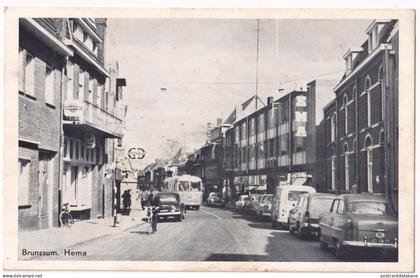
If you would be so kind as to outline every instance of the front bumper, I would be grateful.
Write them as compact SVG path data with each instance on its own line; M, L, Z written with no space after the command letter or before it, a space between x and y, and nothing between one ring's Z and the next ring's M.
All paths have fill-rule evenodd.
M355 247L372 248L391 249L398 249L398 244L396 243L376 243L364 241L343 241L343 246Z
M320 229L319 224L315 223L304 223L302 229L306 232L312 234L319 235L320 231Z
M181 212L179 211L170 211L168 212L158 212L158 216L160 217L161 216L177 216L181 215Z

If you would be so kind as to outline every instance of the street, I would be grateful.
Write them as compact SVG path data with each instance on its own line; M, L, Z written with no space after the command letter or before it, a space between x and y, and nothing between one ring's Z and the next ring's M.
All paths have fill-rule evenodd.
M157 234L147 235L145 224L140 224L123 232L74 246L68 247L73 251L79 251L86 252L86 256L65 256L59 258L66 260L113 260L158 261L290 261L298 262L303 261L338 261L332 253L320 249L318 241L310 240L301 240L291 235L285 230L275 230L271 228L271 223L258 221L250 216L243 216L227 209L202 206L199 210L188 210L185 219L181 222L176 222L172 220L161 220L158 225L158 230ZM48 259L48 257L39 257L36 259Z

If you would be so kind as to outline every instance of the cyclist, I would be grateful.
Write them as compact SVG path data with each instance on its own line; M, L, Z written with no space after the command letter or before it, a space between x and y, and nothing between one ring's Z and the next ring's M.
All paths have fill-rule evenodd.
M150 192L148 196L147 201L148 206L152 207L152 226L153 232L157 232L158 212L158 208L160 204L160 200L156 190L154 187L150 187Z

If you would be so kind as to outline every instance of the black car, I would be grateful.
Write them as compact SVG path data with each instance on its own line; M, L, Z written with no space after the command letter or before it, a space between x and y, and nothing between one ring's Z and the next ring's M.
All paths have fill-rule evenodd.
M185 218L185 208L183 203L181 203L180 197L178 193L172 192L159 192L158 195L160 202L160 204L158 210L158 216L159 218L163 218L174 217L176 220L181 221Z

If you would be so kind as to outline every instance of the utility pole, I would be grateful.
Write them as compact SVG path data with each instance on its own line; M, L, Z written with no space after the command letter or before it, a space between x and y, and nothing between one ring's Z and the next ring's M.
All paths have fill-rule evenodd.
M256 54L256 85L255 110L259 109L258 108L258 91L259 73L259 37L260 21L261 20L257 19L257 37Z

